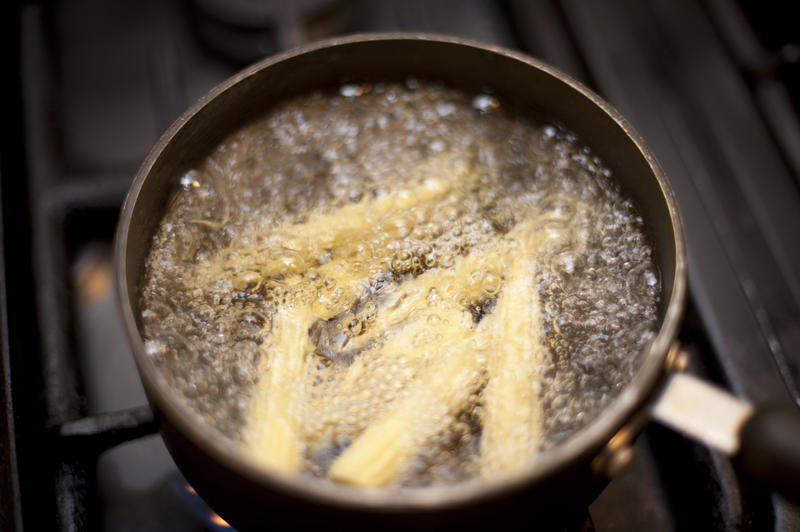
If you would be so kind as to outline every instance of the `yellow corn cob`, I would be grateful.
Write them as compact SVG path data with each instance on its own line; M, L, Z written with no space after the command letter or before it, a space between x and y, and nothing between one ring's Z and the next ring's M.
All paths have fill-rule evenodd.
M488 382L484 392L484 417L480 449L482 475L507 473L525 466L540 446L542 413L533 386L544 348L541 340L540 305L533 268L540 251L548 246L560 247L569 242L574 253L581 253L587 242L576 235L573 228L556 231L541 224L541 220L532 220L515 227L508 235L514 244L505 251L509 267L506 273L506 281L490 320L496 348L488 364ZM584 203L578 202L576 209L588 208Z
M210 277L232 279L235 288L239 289L255 280L310 272L325 253L333 252L333 259L351 259L369 248L373 255L369 261L377 265L393 251L387 247L388 240L396 238L397 232L403 230L403 214L422 209L426 212L425 218L437 208L438 201L452 190L454 184L464 185L475 179L463 162L444 155L440 155L424 162L410 172L409 181L412 185L408 189L395 190L376 198L368 198L356 203L346 205L332 212L312 212L303 223L284 222L277 227L264 228L264 234L271 234L268 242L255 245L238 246L235 253L221 253L211 262L198 265L198 272ZM350 274L345 280L351 281L352 273L348 267ZM324 270L335 270L331 265ZM425 176L447 176L442 178Z
M405 398L394 404L392 408L367 428L331 465L327 475L333 480L366 487L377 487L389 484L410 461L424 441L442 430L442 420L467 399L477 382L477 375L482 359L471 338L456 343L448 348L414 381Z
M491 317L491 323L496 339L495 350L488 363L489 380L484 391L484 421L481 439L481 467L483 475L510 471L526 464L538 446L540 430L540 409L532 389L536 353L538 349L539 323L539 304L530 261L513 257L508 281L499 297Z
M298 421L296 417L297 385L304 370L307 356L314 351L307 332L313 316L307 306L293 309L281 309L273 316L273 333L269 347L268 371L264 373L254 393L248 417L248 425L245 436L246 442L256 459L267 466L284 471L297 471L301 462L301 450L297 435Z

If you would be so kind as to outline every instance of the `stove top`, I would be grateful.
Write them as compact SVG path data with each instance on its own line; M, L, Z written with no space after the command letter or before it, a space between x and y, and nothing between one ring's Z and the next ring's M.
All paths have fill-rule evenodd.
M321 38L359 31L416 30L456 34L519 49L549 62L592 87L621 111L649 143L673 184L687 227L691 300L679 338L695 352L690 369L757 403L800 403L800 250L795 237L800 224L800 35L788 14L751 0L609 0L605 2L496 0L352 0L304 0L299 2L78 0L9 3L3 17L6 59L18 92L4 102L0 182L3 251L0 284L3 394L0 403L0 530L198 531L227 529L185 484L157 433L115 310L109 253L119 207L136 169L163 130L196 98L249 62L282 49ZM565 517L568 530L800 530L800 509L741 476L736 463L654 424L636 442L634 461L582 515Z

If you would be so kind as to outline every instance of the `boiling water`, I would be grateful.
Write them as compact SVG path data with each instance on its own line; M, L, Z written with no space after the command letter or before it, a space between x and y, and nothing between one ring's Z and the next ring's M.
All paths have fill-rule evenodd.
M641 218L598 158L572 134L556 125L532 123L489 94L470 95L412 78L404 84L346 85L280 103L269 113L229 136L193 170L175 178L180 186L154 238L141 297L143 335L146 348L168 386L178 391L202 420L270 465L325 478L351 447L392 446L391 481L379 476L364 485L416 485L454 481L513 470L539 451L562 442L597 416L632 378L644 348L654 335L660 285ZM265 456L278 445L260 430L278 417L289 435L279 457ZM334 479L352 481L345 473Z

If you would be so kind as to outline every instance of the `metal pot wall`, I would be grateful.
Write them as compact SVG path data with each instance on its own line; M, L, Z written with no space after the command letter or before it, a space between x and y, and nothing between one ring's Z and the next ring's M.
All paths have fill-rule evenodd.
M116 238L117 285L123 316L144 387L174 459L194 487L225 519L241 529L279 522L314 521L337 524L394 526L474 523L475 519L500 517L523 507L529 515L542 517L586 506L627 459L634 436L651 414L666 423L688 430L676 401L688 388L704 395L707 385L699 385L687 377L664 377L681 357L674 342L686 296L686 261L680 214L667 179L646 146L621 115L589 90L550 67L519 53L454 38L415 34L377 34L336 39L301 48L257 63L211 91L172 125L146 158L126 198ZM196 424L174 392L165 386L145 353L140 333L138 294L151 239L177 184L176 176L182 175L230 132L282 98L348 80L400 80L408 74L433 79L472 92L489 86L498 96L565 124L601 157L640 209L654 247L663 289L659 311L660 331L644 355L637 376L595 421L563 444L542 454L531 466L500 482L426 490L399 497L395 494L308 482L262 469L252 463L231 443L216 437L210 428ZM736 452L736 434L753 409L734 398L721 406L734 416L728 427L733 443L723 442L729 452Z

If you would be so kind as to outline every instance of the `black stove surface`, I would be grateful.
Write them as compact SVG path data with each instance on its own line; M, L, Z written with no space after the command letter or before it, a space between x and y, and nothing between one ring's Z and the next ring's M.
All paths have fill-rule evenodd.
M642 134L669 175L684 216L689 257L691 302L679 338L695 352L690 369L757 403L800 403L800 246L796 246L800 218L800 36L787 11L748 0L608 0L600 3L575 0L456 0L251 2L244 0L133 1L12 2L3 13L4 55L14 96L4 101L0 177L2 256L0 283L3 394L0 403L0 530L200 531L226 529L187 487L158 436L116 313L111 284L110 247L119 207L136 169L161 132L194 100L247 63L288 47L337 34L378 30L419 30L460 35L527 51L583 81L615 105ZM613 480L583 516L565 516L565 528L607 532L629 530L800 530L800 509L743 477L735 462L654 424L638 438L633 464Z

